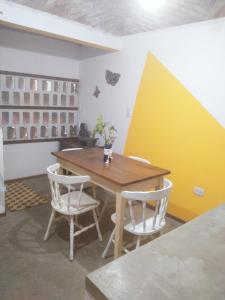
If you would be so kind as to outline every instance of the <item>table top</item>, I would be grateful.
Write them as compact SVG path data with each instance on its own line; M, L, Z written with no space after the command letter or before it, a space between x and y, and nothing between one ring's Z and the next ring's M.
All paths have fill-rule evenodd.
M191 221L135 250L93 272L87 275L86 282L86 287L91 294L95 299L128 300L136 299L149 300L157 299L170 300L184 300L203 299L207 300L216 299L225 299L225 229L225 203L217 208Z
M143 163L129 158L125 156L113 153L113 158L111 164L104 164L103 159L103 148L93 148L78 150L53 152L52 154L58 158L67 162L75 165L86 170L102 177L120 186L124 186L146 180L151 179L170 174L170 171L151 165L147 165Z

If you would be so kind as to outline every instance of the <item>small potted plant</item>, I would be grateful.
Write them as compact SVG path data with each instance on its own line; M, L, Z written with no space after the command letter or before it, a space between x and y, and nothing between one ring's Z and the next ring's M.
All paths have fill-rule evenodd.
M94 138L96 134L99 134L104 140L104 162L107 163L111 163L112 151L112 146L116 138L116 132L117 132L116 128L109 123L104 121L103 117L101 114L97 119L95 127L93 131L93 136Z

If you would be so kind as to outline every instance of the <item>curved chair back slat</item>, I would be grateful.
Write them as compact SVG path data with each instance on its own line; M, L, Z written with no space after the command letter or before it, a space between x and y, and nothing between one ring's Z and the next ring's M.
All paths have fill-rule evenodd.
M151 162L150 161L140 157L134 156L127 156L130 158L137 161L147 164L151 164Z
M66 148L64 149L60 150L62 151L70 151L81 150L84 148Z
M50 187L52 196L52 199L57 206L58 204L60 208L61 206L62 195L61 193L62 187L66 187L68 191L67 206L68 211L69 211L71 206L70 207L71 192L75 190L70 186L80 184L79 195L79 206L81 202L81 197L83 189L83 184L86 182L90 181L90 176L70 176L60 175L59 173L60 169L60 165L61 164L57 163L53 165L52 165L47 168L47 172L50 183Z
M137 223L135 217L135 215L134 210L132 205L134 201L139 201L142 205L142 216L143 232L145 231L146 223L146 218L145 214L146 210L146 203L151 200L155 201L155 208L152 225L152 229L154 229L156 225L157 221L159 227L161 223L164 220L166 212L169 197L171 189L172 189L172 182L167 179L164 179L164 185L161 189L154 191L143 192L141 191L123 191L122 193L122 197L128 199L129 209L131 222L133 226L134 230Z
M132 200L148 201L153 200L160 200L166 196L171 189L172 187L172 183L168 179L164 179L164 185L162 189L151 191L123 191L122 194L123 197Z

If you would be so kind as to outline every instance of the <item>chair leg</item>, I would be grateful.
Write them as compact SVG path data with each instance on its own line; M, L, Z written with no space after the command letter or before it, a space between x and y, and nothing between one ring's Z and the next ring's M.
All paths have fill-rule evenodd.
M92 187L92 193L95 200L97 197L96 185L93 184Z
M137 238L136 249L140 247L140 244L141 236L138 236Z
M104 201L104 203L100 213L99 218L98 219L100 223L101 221L101 220L106 209L108 205L110 197L110 195L107 195Z
M53 208L52 211L49 221L46 232L44 236L44 237L45 242L48 238L50 229L55 216L55 211Z
M105 258L111 244L115 235L115 227L114 230L113 230L108 242L106 247L102 254L102 258Z
M73 260L74 256L74 217L72 216L70 216L70 250L69 257L71 261Z
M99 207L97 207L96 210L97 217L99 218L100 214Z
M92 188L91 186L92 190L92 194L94 199L97 199L97 188L95 184L92 184ZM101 215L100 214L99 209L98 207L96 208L97 216Z
M93 216L95 223L98 235L99 241L102 241L102 235L100 229L98 220L95 209L93 209Z

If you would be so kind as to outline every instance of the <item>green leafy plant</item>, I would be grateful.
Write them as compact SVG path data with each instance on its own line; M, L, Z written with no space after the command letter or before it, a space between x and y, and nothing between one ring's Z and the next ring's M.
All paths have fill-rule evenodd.
M104 121L103 116L101 115L99 115L96 121L96 123L95 127L93 131L93 136L94 138L96 134L99 134L104 139L105 145L112 145L114 142L116 138L116 135L117 131L115 127L109 123Z

